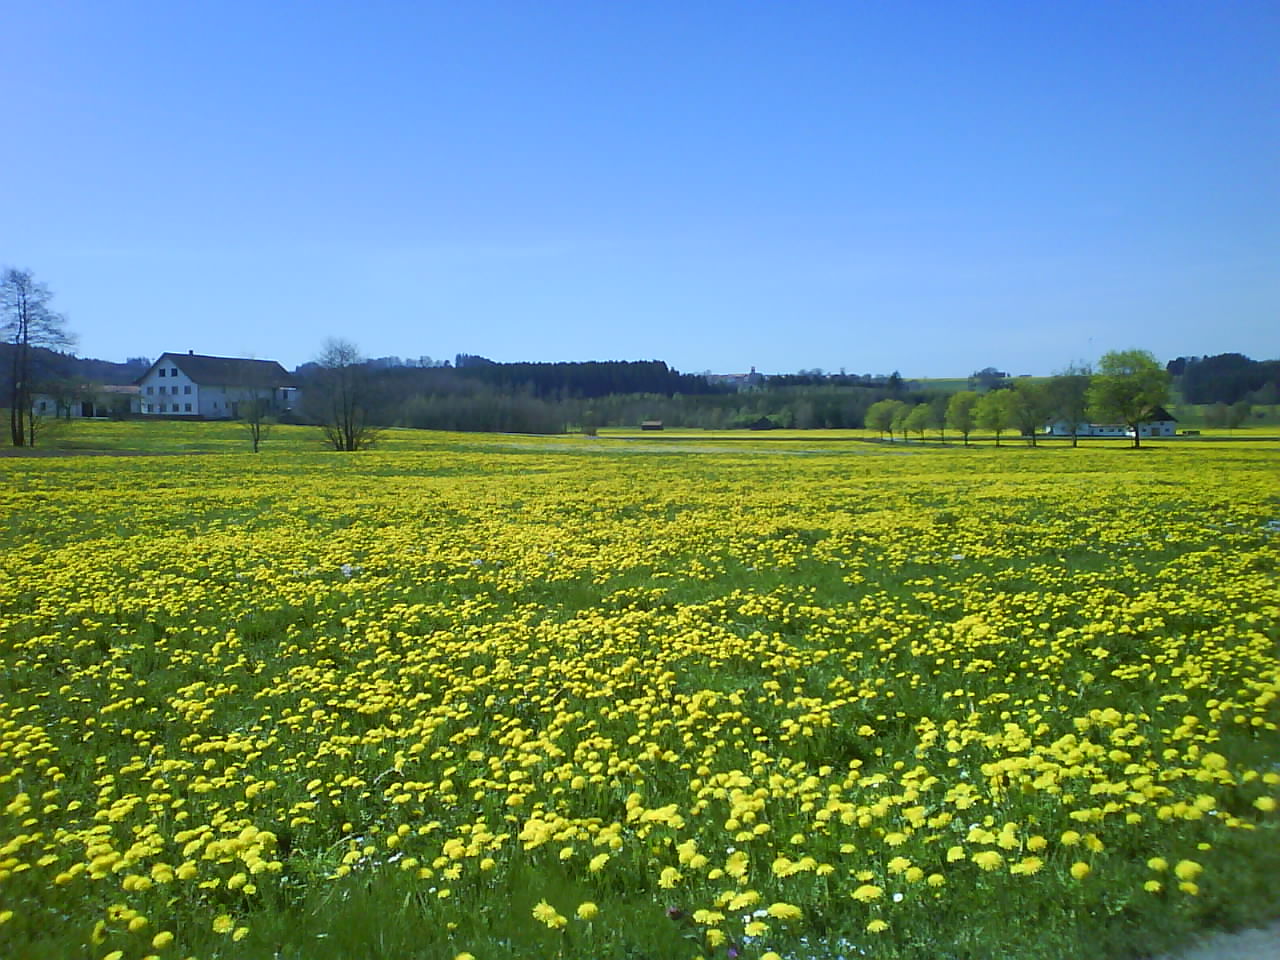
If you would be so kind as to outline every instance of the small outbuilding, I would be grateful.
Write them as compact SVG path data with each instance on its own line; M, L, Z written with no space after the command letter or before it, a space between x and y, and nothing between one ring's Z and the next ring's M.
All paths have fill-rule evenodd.
M1139 425L1139 436L1143 438L1152 437L1172 437L1177 435L1176 418L1162 406L1156 406L1150 418ZM1073 433L1080 437L1132 437L1133 432L1126 424L1120 423L1101 424L1091 423L1079 423ZM1073 432L1071 422L1060 420L1049 424L1045 427L1044 434L1051 436L1071 436Z

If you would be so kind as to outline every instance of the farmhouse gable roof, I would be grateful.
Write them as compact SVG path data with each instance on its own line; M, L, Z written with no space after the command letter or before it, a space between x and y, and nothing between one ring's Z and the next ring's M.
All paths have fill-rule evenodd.
M294 385L293 379L277 361L209 356L190 353L165 353L158 359L141 379L145 379L156 366L175 366L193 382L202 386L278 387Z

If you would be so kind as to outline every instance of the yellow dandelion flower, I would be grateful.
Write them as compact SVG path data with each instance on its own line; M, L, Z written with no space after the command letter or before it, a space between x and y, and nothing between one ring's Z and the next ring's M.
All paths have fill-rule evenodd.
M225 934L231 932L234 927L234 922L229 914L223 914L216 917L212 923L212 931L219 934Z
M889 925L886 921L878 918L870 921L866 927L867 932L874 934L880 933L888 929Z
M992 871L998 869L1003 863L1003 857L999 852L992 850L985 850L973 855L972 859L979 867L985 871Z
M766 909L767 914L772 917L785 921L792 920L799 920L802 916L802 911L799 907L783 902L775 902Z
M1091 870L1090 865L1084 862L1078 861L1071 866L1070 871L1071 876L1077 880L1082 880L1090 874Z
M532 916L550 929L558 929L564 927L567 923L566 919L543 899L532 909Z
M163 931L156 934L152 939L152 945L155 950L163 949L171 944L174 940L174 934L169 931Z
M586 901L578 905L576 912L576 916L580 919L586 921L592 920L599 912L598 907L594 902Z
M1179 880L1186 881L1191 881L1196 879L1201 873L1203 869L1201 865L1194 861L1188 860L1181 860L1174 866L1174 874Z
M854 890L852 894L853 899L863 902L873 902L883 896L883 890L880 886L869 884L863 884Z

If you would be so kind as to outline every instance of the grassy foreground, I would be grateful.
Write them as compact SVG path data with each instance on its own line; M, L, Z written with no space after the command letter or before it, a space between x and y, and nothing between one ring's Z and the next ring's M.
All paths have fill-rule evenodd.
M1280 910L1277 560L1280 552L1280 452L1274 444L1155 444L1147 451L757 443L714 449L603 440L462 437L394 431L380 450L346 456L319 451L312 433L282 429L256 458L232 424L75 424L64 445L212 452L201 456L3 458L0 473L0 956L24 958L256 957L976 958L1125 957L1173 943L1189 930L1244 922Z

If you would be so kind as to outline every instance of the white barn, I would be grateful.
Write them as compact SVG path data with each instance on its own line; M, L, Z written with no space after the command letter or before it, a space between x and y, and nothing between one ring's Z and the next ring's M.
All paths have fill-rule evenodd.
M292 378L277 361L206 356L189 353L163 353L137 382L139 389L139 412L145 415L189 416L210 419L239 418L241 404L254 399L264 399L276 413L292 410L297 400L297 389Z
M1139 424L1139 434L1140 438L1157 437L1176 437L1176 418L1163 407L1157 407L1149 420ZM1081 437L1133 437L1133 431L1125 424L1104 424L1082 423L1077 425L1075 435ZM1045 428L1045 434L1052 436L1072 436L1072 424L1064 419L1048 424Z

